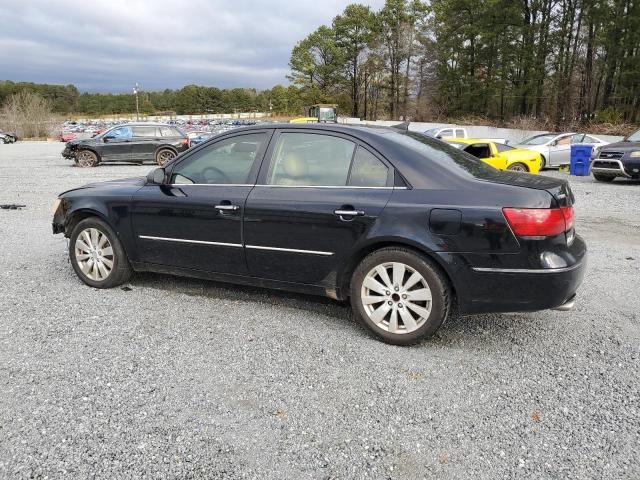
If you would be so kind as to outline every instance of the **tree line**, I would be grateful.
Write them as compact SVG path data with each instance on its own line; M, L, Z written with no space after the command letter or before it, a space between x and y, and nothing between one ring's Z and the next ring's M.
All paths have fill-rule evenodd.
M556 126L580 122L640 122L640 0L432 0L428 3L418 0L387 0L379 12L360 4L351 4L328 25L323 25L296 44L290 57L291 81L318 101L338 100L354 117L429 120L473 115L503 121L526 117L543 120Z
M306 97L299 87L277 85L271 89L259 91L248 88L220 89L215 87L189 85L177 90L167 89L163 91L139 92L139 112L144 115L164 112L176 114L195 114L270 111L276 114L291 115L303 114ZM82 114L92 116L115 114L132 114L137 111L134 93L107 94L103 93L80 93L74 85L54 85L23 82L0 81L0 105L5 105L12 96L25 92L38 95L46 100L54 113L62 115Z

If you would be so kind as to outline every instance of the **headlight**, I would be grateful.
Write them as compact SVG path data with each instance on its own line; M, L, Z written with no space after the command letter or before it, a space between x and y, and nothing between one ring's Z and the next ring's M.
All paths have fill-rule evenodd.
M54 216L61 202L61 200L60 198L56 198L56 199L51 206L50 213Z
M639 158L640 156L640 151L632 151L630 154L630 158Z

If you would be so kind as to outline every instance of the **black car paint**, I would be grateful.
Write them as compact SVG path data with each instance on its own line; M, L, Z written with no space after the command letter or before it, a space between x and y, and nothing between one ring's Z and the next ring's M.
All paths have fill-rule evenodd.
M131 162L138 163L155 160L156 153L163 148L168 148L178 154L188 149L189 145L188 137L176 127L162 124L142 123L128 123L130 124L117 125L100 134L88 139L77 139L67 142L62 152L62 156L69 159L75 159L77 152L81 150L90 150L97 155L101 163L116 162ZM127 139L109 138L109 132L122 126L134 127L168 127L177 132L177 136L165 136L159 135L152 137L133 136Z
M520 173L499 172L437 140L430 140L420 152L399 143L390 130L312 124L308 125L272 125L274 139L281 131L309 131L344 136L368 148L394 170L388 186L380 189L336 188L277 188L262 186L270 152L268 148L248 186L216 187L156 185L139 178L97 184L61 193L62 204L54 218L54 233L64 232L68 236L74 224L87 215L97 215L109 223L118 235L135 270L160 272L317 294L343 299L349 295L349 276L359 261L368 253L385 246L400 245L411 248L431 258L451 280L459 313L530 311L558 307L574 296L586 268L586 245L574 231L540 240L515 238L502 212L502 207L547 208L571 205L574 200L566 181ZM160 242L145 242L138 236L149 235L211 240L243 247L164 245ZM347 206L364 210L367 214L345 222L332 211ZM194 148L194 152L224 138L266 128L249 127L222 134ZM335 252L333 256L310 255L287 251L262 250L251 246ZM215 206L224 201L239 203L239 210L230 214L216 211ZM166 179L181 157L167 164Z

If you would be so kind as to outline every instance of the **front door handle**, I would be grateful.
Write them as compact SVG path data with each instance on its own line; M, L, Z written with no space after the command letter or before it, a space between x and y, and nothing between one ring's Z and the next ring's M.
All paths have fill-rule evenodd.
M349 217L358 216L364 216L365 212L361 210L346 210L338 209L334 211L334 215L335 214L342 217L343 216Z
M219 210L226 211L235 211L239 210L240 207L237 205L225 204L223 205L216 205L215 208Z

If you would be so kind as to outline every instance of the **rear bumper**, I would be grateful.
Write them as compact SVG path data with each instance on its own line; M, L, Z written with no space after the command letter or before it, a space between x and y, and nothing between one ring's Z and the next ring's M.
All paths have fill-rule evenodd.
M496 267L486 264L481 267L470 266L467 259L467 267L458 271L458 281L455 286L459 311L463 314L519 312L553 309L567 310L573 305L567 305L574 297L583 280L587 266L586 244L577 234L572 245L563 257L566 262L564 266L557 268L544 268L540 265L529 265L524 268L507 265L499 265L498 260L494 259Z
M535 311L560 308L573 298L582 282L586 269L586 257L579 262L568 268L527 270L523 269L472 269L470 290L466 299L459 299L460 312L466 314Z

